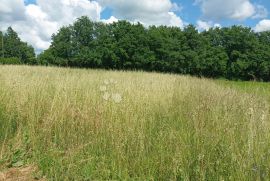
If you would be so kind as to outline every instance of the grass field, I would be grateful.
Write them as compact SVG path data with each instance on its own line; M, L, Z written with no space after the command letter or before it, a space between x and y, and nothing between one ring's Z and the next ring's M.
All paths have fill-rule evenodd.
M235 89L242 91L243 91L246 93L251 94L262 97L266 99L270 102L270 83L260 82L254 82L236 81L232 81L218 80L220 81L215 81L219 84L230 88Z
M193 78L188 76L137 72L119 72L96 70L87 70L41 67L15 66L0 66L0 169L4 170L10 167L23 167L29 165L35 165L39 169L32 174L37 178L45 176L46 180L197 180L270 180L270 118L269 103L270 91L269 84L241 83Z

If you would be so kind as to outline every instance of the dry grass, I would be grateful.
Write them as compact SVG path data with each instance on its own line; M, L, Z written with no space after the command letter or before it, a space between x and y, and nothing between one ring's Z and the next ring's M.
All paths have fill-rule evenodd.
M42 181L47 181L44 178L40 179L34 177L33 174L34 173L37 171L37 168L33 166L26 166L28 167L14 168L10 168L2 172L0 172L0 181L33 181L37 180Z
M53 180L270 180L270 134L269 103L261 97L216 85L213 81L183 76L136 72L120 72L21 66L0 66L0 144L0 163L11 165L35 163L47 178Z

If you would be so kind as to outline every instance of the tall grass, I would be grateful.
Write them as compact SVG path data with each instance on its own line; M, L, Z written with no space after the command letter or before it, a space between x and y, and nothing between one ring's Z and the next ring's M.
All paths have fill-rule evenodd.
M0 164L9 165L36 164L48 180L270 180L270 132L269 103L260 97L217 85L211 80L200 79L183 76L136 72L122 72L52 68L20 66L0 66ZM120 101L113 101L112 93L122 96ZM104 85L109 98L104 97Z
M216 83L220 85L235 89L242 91L243 91L250 94L259 95L260 97L264 97L264 99L267 99L269 103L270 101L270 83L268 82L264 82L240 81L231 81L221 80L217 80Z

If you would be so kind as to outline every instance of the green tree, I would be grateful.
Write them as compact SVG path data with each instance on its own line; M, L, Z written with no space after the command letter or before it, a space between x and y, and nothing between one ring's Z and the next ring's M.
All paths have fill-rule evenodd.
M69 66L95 68L140 70L166 72L189 74L202 77L224 77L230 79L253 80L258 80L269 81L270 77L270 32L256 33L249 28L240 26L236 26L221 28L212 28L208 31L198 32L195 26L191 25L186 26L183 30L177 27L157 26L144 27L141 23L132 23L125 21L119 21L112 24L106 24L99 22L93 22L87 17L83 16L71 25L67 27L62 27L57 34L52 36L52 44L49 49L43 52L39 57L39 62L43 64L53 64L63 66ZM11 31L10 36L12 41L19 41L15 34Z
M4 56L4 58L19 58L21 62L22 63L31 64L35 64L36 62L34 48L26 43L21 41L17 33L10 27L6 30L8 31L3 35L2 31L1 34L1 40L2 42L2 35L3 37L3 44L1 41L1 44L2 56ZM4 48L2 48L3 45Z

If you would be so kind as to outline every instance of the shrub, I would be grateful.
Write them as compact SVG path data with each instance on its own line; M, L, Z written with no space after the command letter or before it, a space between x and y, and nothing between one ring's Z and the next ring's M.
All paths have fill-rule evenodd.
M10 57L12 58L0 58L0 64L12 64L13 65L18 64L22 64L21 60L19 58L15 57Z

